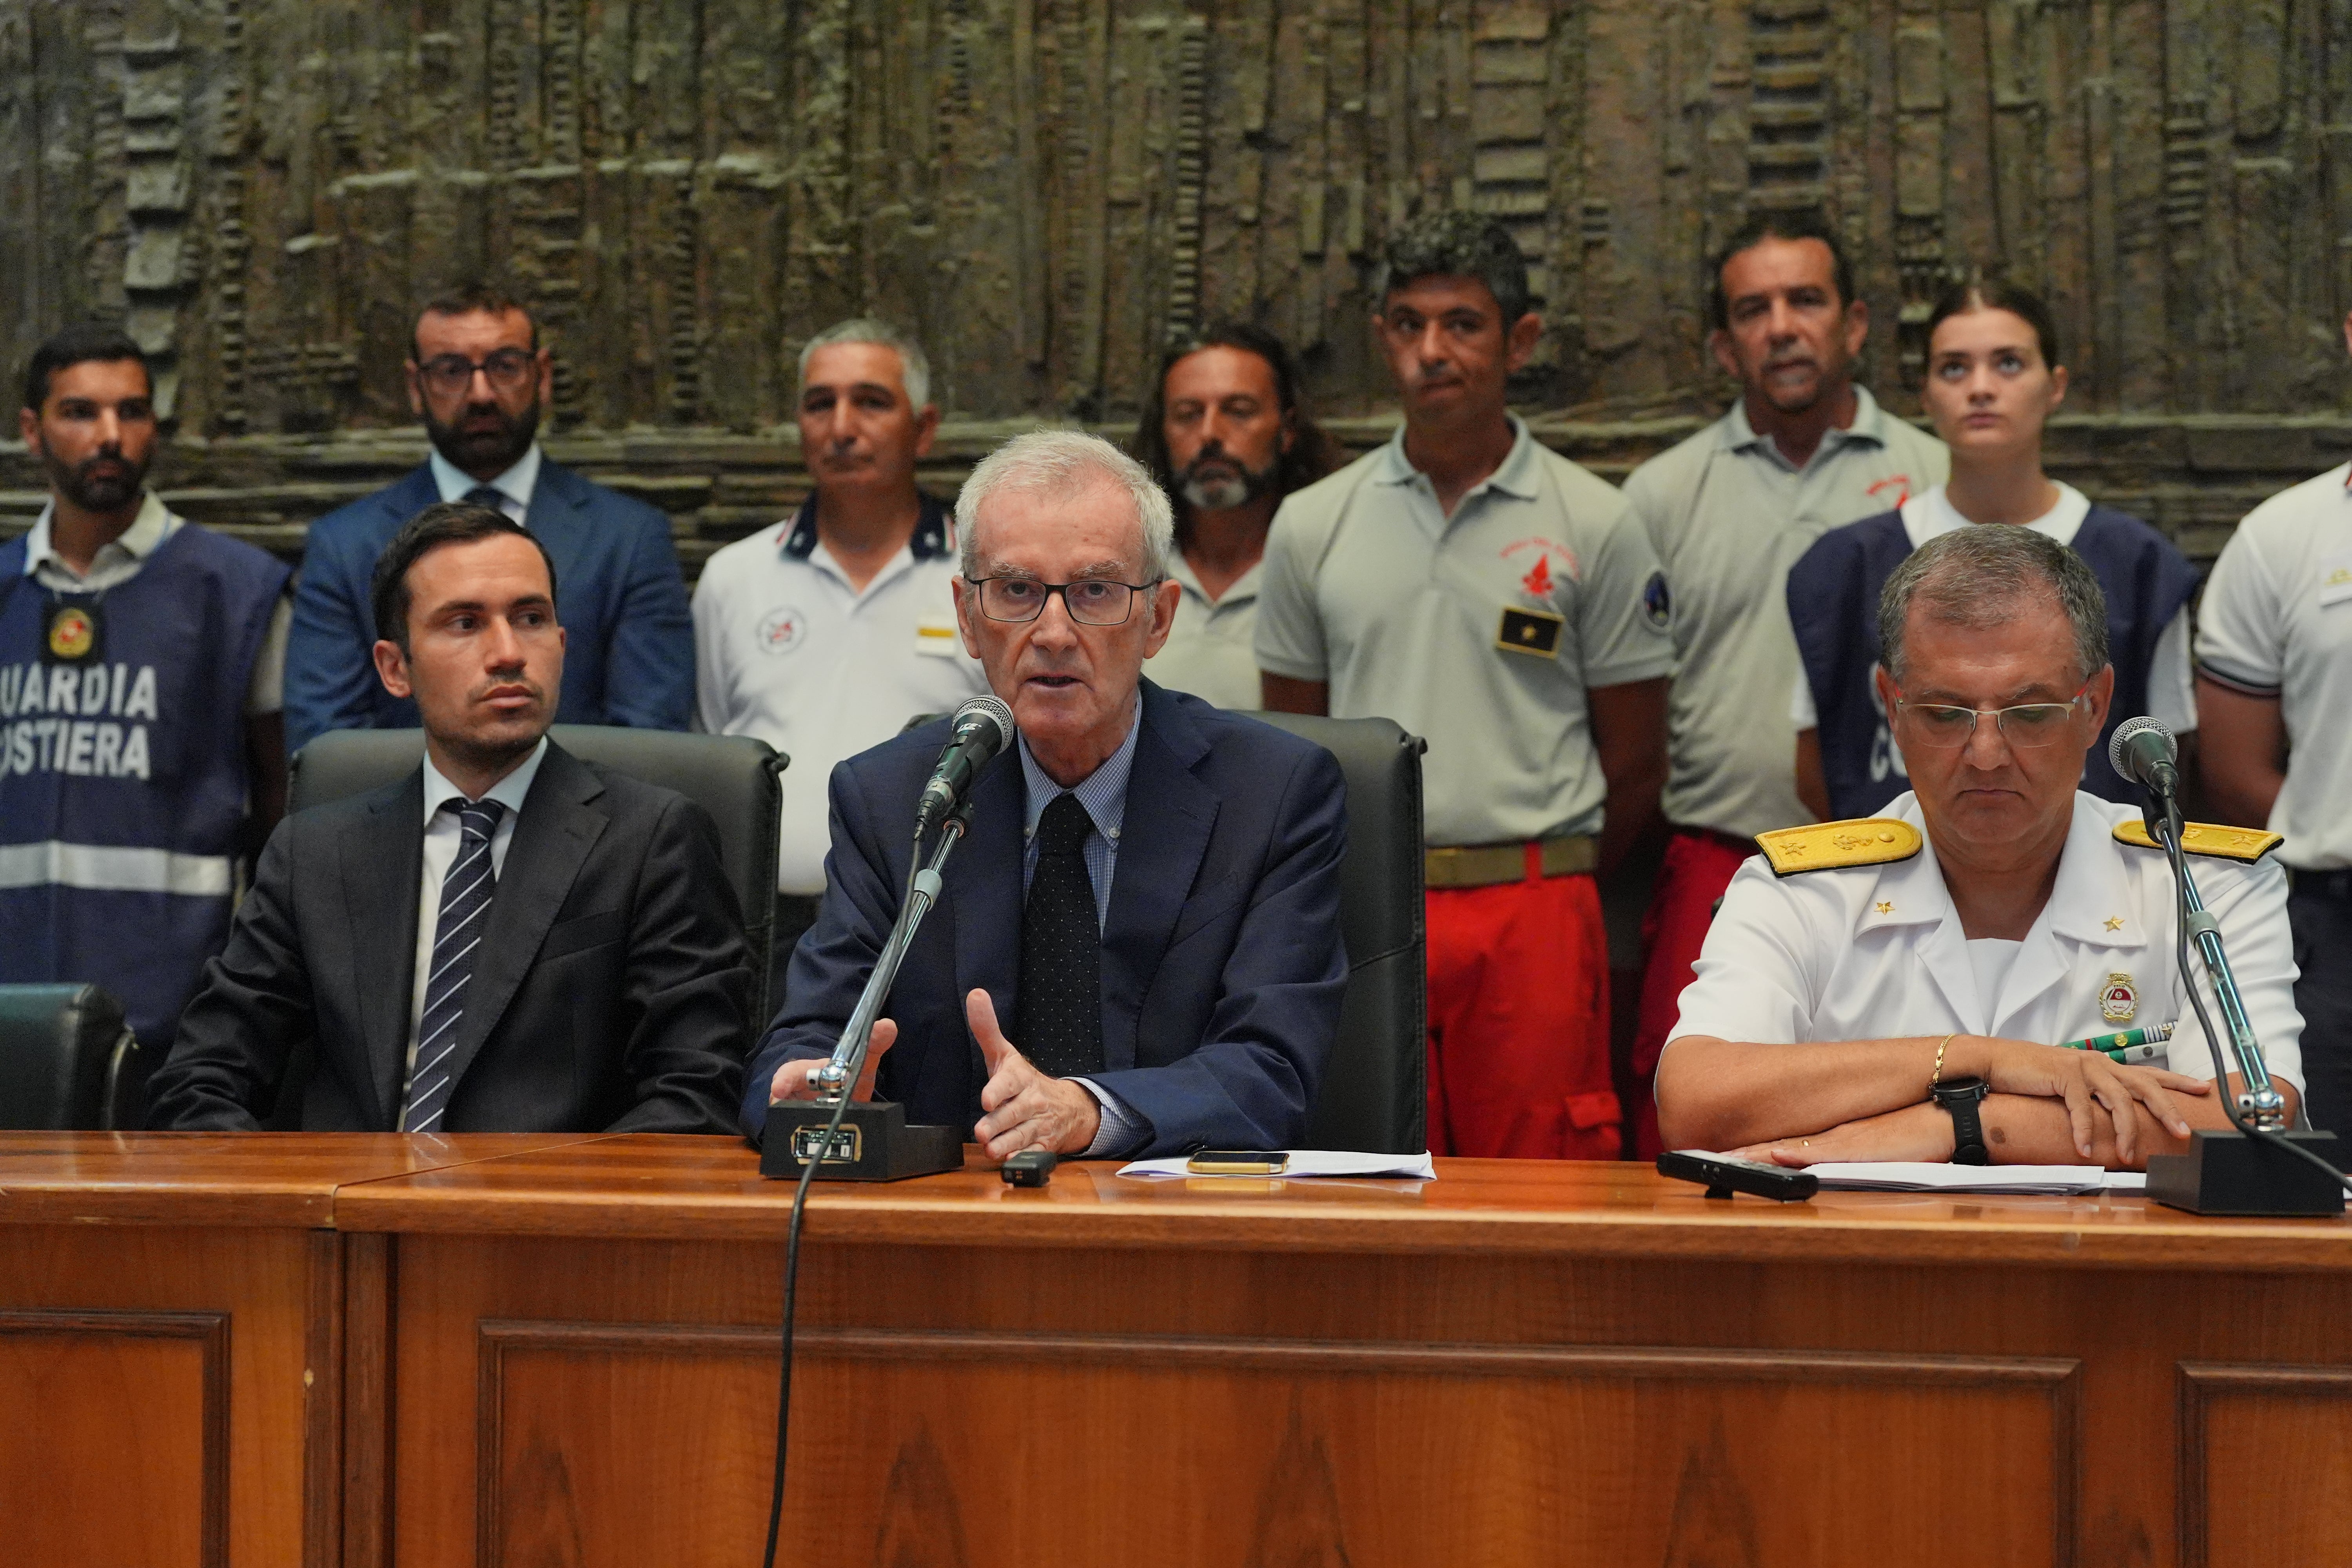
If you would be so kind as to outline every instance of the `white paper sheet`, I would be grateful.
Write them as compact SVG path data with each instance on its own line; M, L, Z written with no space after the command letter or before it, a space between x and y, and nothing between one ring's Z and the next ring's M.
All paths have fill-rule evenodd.
M2092 1165L2016 1165L1970 1166L1937 1163L1827 1163L1809 1167L1823 1190L1961 1193L2015 1194L2078 1194L2104 1190L2126 1192L2144 1190L2145 1173L2135 1172L2112 1172Z
M1433 1160L1426 1152L1416 1156L1308 1150L1287 1152L1288 1163L1282 1177L1384 1177L1434 1180ZM1196 1173L1187 1169L1187 1156L1134 1161L1118 1169L1117 1175L1156 1179L1171 1178L1211 1179L1234 1173Z

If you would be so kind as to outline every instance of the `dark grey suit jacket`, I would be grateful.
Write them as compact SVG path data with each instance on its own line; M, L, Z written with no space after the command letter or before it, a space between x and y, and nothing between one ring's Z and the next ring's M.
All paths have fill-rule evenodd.
M729 1131L740 1095L751 975L738 903L720 865L716 829L705 811L683 796L586 763L551 743L515 822L456 1046L457 1075L444 1131ZM298 813L272 834L223 953L210 962L170 1055L151 1083L151 1126L169 1130L254 1130L268 1121L313 1131L392 1131L397 1126L411 1017L422 859L422 771L390 787ZM297 1056L311 1059L297 1115L272 1114Z

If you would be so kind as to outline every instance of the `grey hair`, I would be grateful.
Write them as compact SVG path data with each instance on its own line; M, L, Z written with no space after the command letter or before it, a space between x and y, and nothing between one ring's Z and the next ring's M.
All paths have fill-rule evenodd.
M1016 437L980 460L963 485L955 504L962 573L974 577L978 562L977 522L982 507L1000 492L1069 496L1105 480L1123 489L1135 505L1143 544L1142 567L1147 583L1158 584L1169 575L1173 550L1174 519L1171 500L1142 466L1118 447L1096 436L1076 430L1041 428Z
M1915 599L1934 622L1973 628L1995 626L2014 617L2020 601L2042 587L2053 592L2071 626L2080 674L2085 680L2111 662L2105 596L2093 569L2076 552L2023 525L1972 524L1943 533L1912 552L1888 577L1878 605L1881 663L1899 687L1906 678L1905 626Z
M911 408L919 412L930 402L930 370L925 351L912 336L878 319L859 316L840 321L814 335L803 347L798 360L798 376L804 386L810 363L817 349L842 343L868 343L895 350L900 359L902 384Z
M1389 294L1425 276L1457 276L1475 279L1486 285L1497 301L1506 332L1533 308L1527 262L1512 232L1496 218L1466 210L1427 212L1412 220L1387 240L1374 297L1384 303Z

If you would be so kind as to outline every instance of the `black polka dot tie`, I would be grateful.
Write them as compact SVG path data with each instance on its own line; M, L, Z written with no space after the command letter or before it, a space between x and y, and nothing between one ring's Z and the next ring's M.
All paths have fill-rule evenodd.
M1082 850L1093 825L1076 796L1066 793L1056 797L1043 813L1036 832L1037 857L1024 912L1020 976L1012 1042L1042 1071L1058 1078L1098 1072L1104 1068L1099 977L1100 935L1096 899Z

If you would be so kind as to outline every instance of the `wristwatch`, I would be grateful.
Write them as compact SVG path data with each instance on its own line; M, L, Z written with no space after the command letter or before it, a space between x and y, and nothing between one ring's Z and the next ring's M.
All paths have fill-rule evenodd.
M1981 1078L1961 1077L1942 1080L1932 1089L1933 1100L1953 1118L1955 1142L1951 1163L1981 1167L1990 1163L1990 1152L1983 1136L1979 1107L1990 1089Z

